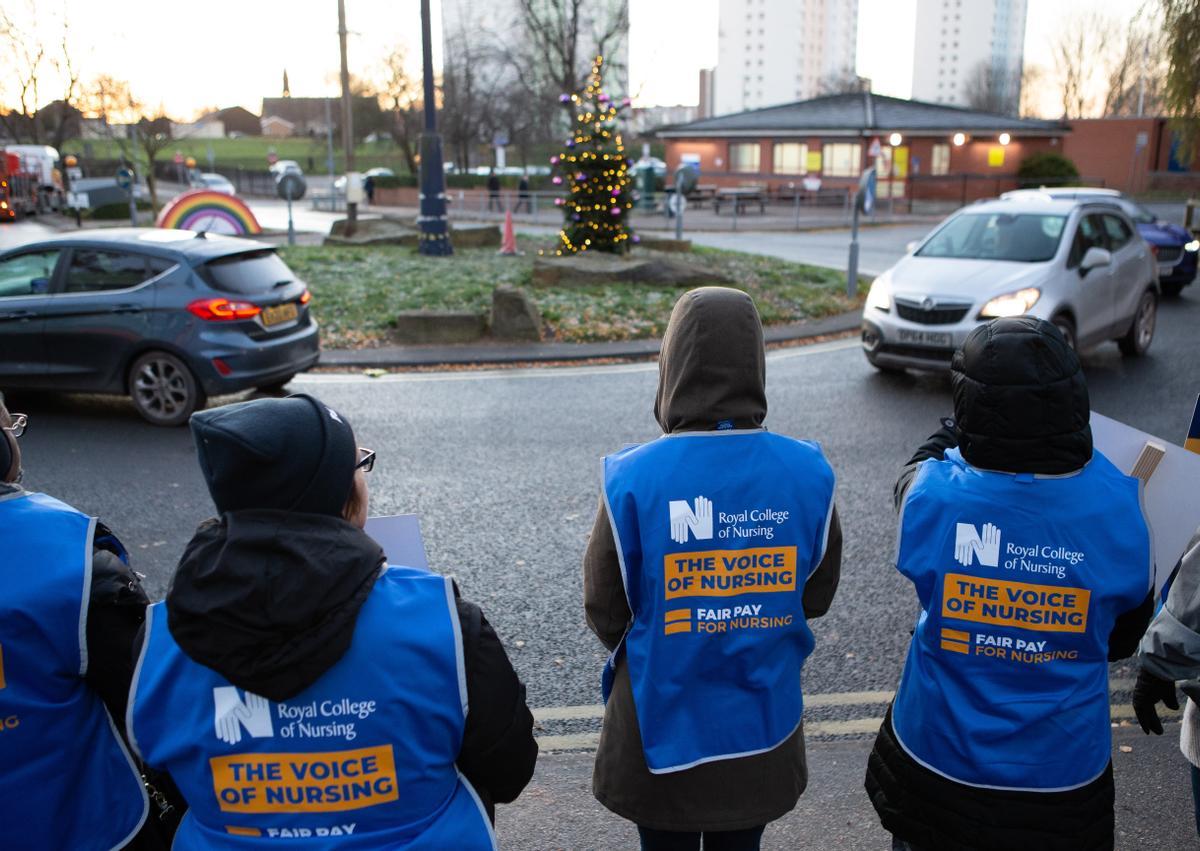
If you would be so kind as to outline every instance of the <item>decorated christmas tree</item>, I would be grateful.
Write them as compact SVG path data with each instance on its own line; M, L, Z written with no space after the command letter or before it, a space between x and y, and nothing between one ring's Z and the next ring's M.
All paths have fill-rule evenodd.
M628 224L628 217L633 207L632 181L619 127L620 111L630 105L628 97L618 105L602 88L603 57L596 56L587 87L580 93L559 95L563 105L571 104L575 113L573 130L561 153L550 159L557 170L552 183L567 190L566 197L555 200L564 210L564 225L554 254L563 255L587 251L601 251L620 254L628 251L631 243L637 241Z

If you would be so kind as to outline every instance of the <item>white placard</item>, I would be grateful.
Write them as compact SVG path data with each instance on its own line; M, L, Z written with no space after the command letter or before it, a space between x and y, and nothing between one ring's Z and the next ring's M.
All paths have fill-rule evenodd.
M1164 448L1166 453L1157 466L1144 489L1144 506L1151 526L1156 562L1156 587L1161 590L1200 524L1200 456L1172 443L1096 413L1092 411L1091 422L1094 445L1122 472L1130 474L1148 440Z
M382 547L389 565L415 567L428 569L428 562L420 530L419 517L414 514L395 515L372 517L368 519L365 528L366 533Z

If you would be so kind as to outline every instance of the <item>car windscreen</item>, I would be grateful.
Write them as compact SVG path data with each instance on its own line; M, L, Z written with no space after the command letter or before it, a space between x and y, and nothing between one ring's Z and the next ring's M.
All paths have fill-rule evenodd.
M941 228L916 252L916 256L959 259L985 259L1018 262L1045 262L1055 255L1067 220L1064 215L1036 213L963 213L954 217Z
M226 256L207 262L197 270L203 279L213 288L226 292L244 295L261 294L295 280L295 275L279 256L272 250L264 250Z

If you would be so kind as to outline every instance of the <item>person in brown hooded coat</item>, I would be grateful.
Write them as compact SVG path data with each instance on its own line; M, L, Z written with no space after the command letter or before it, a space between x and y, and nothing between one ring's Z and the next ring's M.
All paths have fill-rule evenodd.
M594 795L606 808L638 824L644 849L698 849L702 838L706 849L757 849L765 826L794 808L808 781L802 723L780 745L756 755L713 761L670 773L652 773L647 766L628 663L620 656L606 708L594 771ZM763 332L754 300L739 290L711 287L689 291L676 304L663 342L654 414L665 435L720 430L761 430L767 412ZM608 650L615 650L637 617L628 601L612 526L602 497L584 559L584 592L587 624ZM795 607L809 620L827 613L840 577L842 535L835 507L825 521L828 539L823 556L795 597Z

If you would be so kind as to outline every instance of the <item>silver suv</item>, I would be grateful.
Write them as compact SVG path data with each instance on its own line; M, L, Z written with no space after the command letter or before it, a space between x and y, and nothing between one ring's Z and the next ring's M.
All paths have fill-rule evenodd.
M1159 293L1156 265L1152 253L1126 214L1112 205L1076 200L1043 199L987 201L963 208L944 221L911 252L873 282L863 312L862 343L867 359L880 370L897 371L907 368L944 369L969 332L989 319L1027 314L1054 322L1074 348L1083 349L1114 339L1126 355L1142 355L1153 340Z

